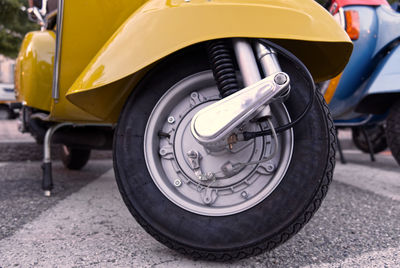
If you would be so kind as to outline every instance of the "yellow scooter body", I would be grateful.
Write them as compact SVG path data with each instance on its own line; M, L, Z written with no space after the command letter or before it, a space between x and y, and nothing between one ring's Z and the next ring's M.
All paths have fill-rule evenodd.
M33 107L46 107L50 114L50 120L59 121L115 123L127 97L144 74L161 59L181 49L197 43L213 39L237 37L266 38L288 49L303 61L317 82L334 77L345 67L352 50L352 44L347 35L321 6L312 0L185 0L154 0L142 1L120 0L116 1L104 0L69 0L64 2L59 69L59 99L49 101L52 90L39 88L33 83L28 85L20 83L17 87L26 96L32 96L28 92L34 92L38 96L32 101L24 100ZM19 59L21 66L30 59L21 51ZM40 71L32 70L26 72L20 77L37 75ZM38 68L40 64L36 62L31 69ZM54 78L46 75L48 82Z
M40 110L49 111L51 107L51 96L53 72L53 68L55 49L55 33L51 31L37 31L35 32L31 32L26 35L22 43L15 67L15 89L17 100L24 103L24 105L35 108Z

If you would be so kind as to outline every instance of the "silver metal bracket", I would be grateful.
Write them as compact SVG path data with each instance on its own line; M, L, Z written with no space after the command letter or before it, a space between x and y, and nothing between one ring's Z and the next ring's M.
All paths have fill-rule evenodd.
M190 150L187 154L189 162L191 168L194 172L198 179L202 181L206 181L211 180L215 178L215 174L210 172L206 174L203 173L201 169L200 163L201 157L200 153L194 150Z
M48 197L51 195L51 191L53 187L52 172L51 150L51 141L54 134L57 130L63 127L74 125L71 123L65 122L67 123L61 123L51 126L46 132L43 145L44 147L44 154L42 168L43 169L42 188L44 192L44 195Z
M45 196L51 196L51 191L53 187L52 170L51 148L52 142L52 138L56 131L57 131L61 128L68 126L73 126L77 127L82 126L112 126L108 124L77 124L69 122L65 122L63 123L59 123L52 126L47 130L45 136L43 146L44 153L42 166L43 172L42 183L42 187ZM37 118L41 118L39 114L37 114ZM46 115L41 115L44 116Z
M259 109L272 102L273 98L286 91L289 86L290 80L288 75L282 71L269 76L260 81L237 92L203 109L196 113L191 122L191 131L193 135L199 143L208 148L220 148L227 145L229 137L233 134L238 126L249 121L261 111Z

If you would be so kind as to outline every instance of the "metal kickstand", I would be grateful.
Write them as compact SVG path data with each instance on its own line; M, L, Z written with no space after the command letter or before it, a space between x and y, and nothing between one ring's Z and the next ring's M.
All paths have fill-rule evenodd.
M74 124L70 123L60 123L50 127L46 132L44 142L44 155L42 167L43 173L42 184L42 188L44 192L44 195L48 197L51 195L51 190L53 189L52 170L51 149L51 141L54 134L57 130L65 126L70 126Z
M362 132L366 141L367 141L368 148L370 156L372 162L375 162L376 160L374 154L373 147L370 139L364 126L362 126L361 129Z
M336 129L337 142L337 146L340 158L340 160L342 164L346 164L347 162L344 156L341 145L338 134L338 129Z

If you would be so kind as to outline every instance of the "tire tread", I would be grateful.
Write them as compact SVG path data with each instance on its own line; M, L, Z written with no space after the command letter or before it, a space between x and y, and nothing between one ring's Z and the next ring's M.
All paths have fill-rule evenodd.
M164 236L144 221L140 215L136 212L132 206L128 206L129 210L143 228L158 241L162 243L168 247L181 253L190 256L194 259L201 259L211 261L217 261L221 262L242 259L259 254L267 250L271 250L286 241L299 231L309 221L320 206L327 193L329 185L332 181L333 172L335 167L336 133L333 121L328 106L320 93L316 92L317 101L322 107L326 115L326 123L329 130L329 143L330 149L328 155L328 160L325 168L324 175L314 197L310 202L304 212L302 217L300 217L289 225L284 231L272 238L264 241L256 245L231 251L215 252L209 252L199 249L195 249L187 247L175 241ZM124 190L118 182L119 189L125 203L129 203L129 199ZM118 169L114 161L114 169L119 177ZM115 143L117 139L114 139L114 149L116 145ZM115 149L113 153L115 154Z

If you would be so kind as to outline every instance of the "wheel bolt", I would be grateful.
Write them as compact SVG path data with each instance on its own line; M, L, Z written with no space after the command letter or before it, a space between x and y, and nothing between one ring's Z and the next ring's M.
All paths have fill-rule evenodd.
M169 122L167 123L173 124L175 122L175 118L173 116L169 116L167 121Z
M275 166L273 164L270 164L266 165L266 170L269 172L273 172L275 170Z
M180 187L182 184L181 180L180 179L176 179L174 180L174 184L176 187Z
M241 197L245 199L247 199L248 195L246 191L244 191L241 193Z

